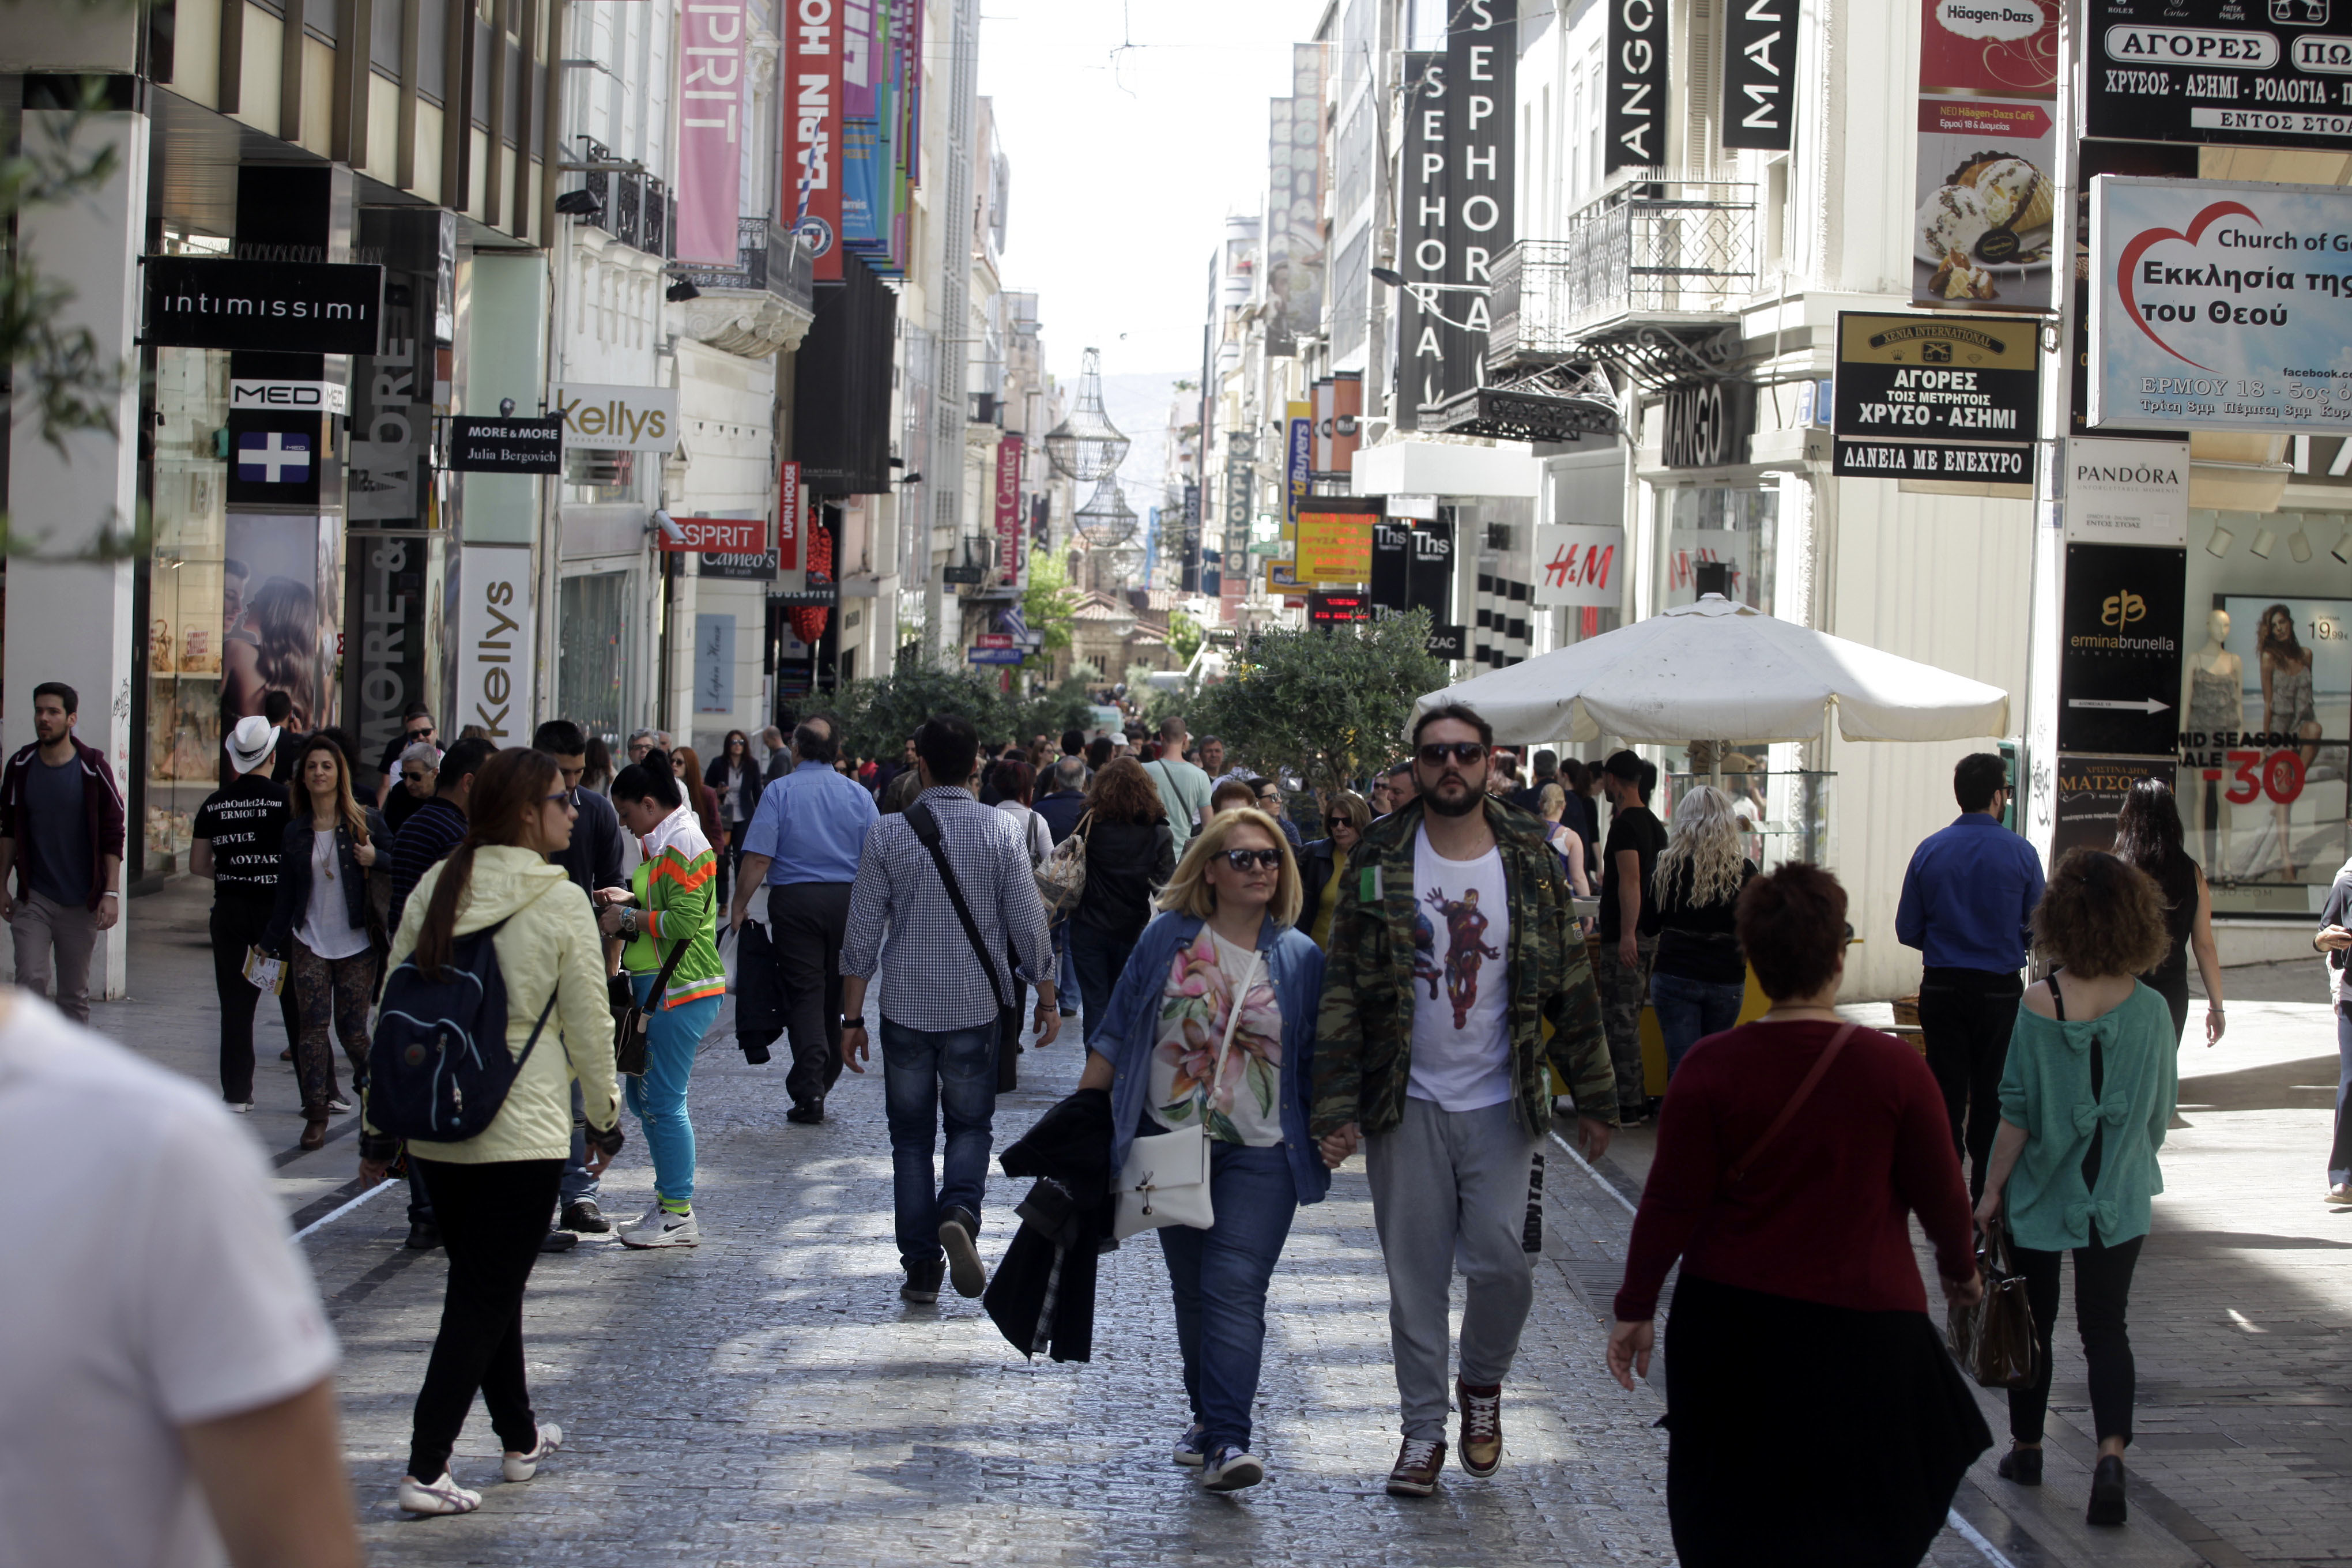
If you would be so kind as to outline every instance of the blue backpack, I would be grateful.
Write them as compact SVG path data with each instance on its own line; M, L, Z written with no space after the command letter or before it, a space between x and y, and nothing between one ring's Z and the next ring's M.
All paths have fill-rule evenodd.
M492 1122L554 1008L557 992L552 991L520 1058L507 1049L508 996L493 940L505 922L455 939L450 965L428 974L412 957L394 969L386 983L369 1058L366 1110L368 1121L381 1133L403 1139L457 1142L475 1137Z

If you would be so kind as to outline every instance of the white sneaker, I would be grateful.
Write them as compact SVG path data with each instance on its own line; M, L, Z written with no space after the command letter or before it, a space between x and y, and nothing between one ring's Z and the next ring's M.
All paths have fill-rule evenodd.
M1201 1473L1200 1484L1203 1489L1217 1492L1238 1490L1260 1484L1265 1477L1265 1467L1262 1461L1237 1446L1228 1444L1220 1447L1208 1459Z
M537 1425L537 1442L529 1452L520 1454L507 1452L502 1457L502 1471L505 1480L510 1483L525 1482L533 1478L540 1463L561 1447L563 1440L563 1431L558 1424L542 1422Z
M698 1245L699 1236L698 1220L692 1211L681 1215L664 1209L658 1204L635 1225L623 1227L615 1233L625 1246L639 1248Z
M411 1477L404 1477L398 1490L398 1506L405 1511L419 1515L452 1515L471 1512L480 1508L480 1494L456 1485L451 1475L445 1471L438 1479L429 1483L422 1483Z
M330 1111L336 1114L346 1114L352 1109L352 1103L339 1096L330 1096L327 1106Z
M250 1113L255 1108L256 1101L247 1100L243 1102L229 1102L228 1109L234 1113L242 1115Z

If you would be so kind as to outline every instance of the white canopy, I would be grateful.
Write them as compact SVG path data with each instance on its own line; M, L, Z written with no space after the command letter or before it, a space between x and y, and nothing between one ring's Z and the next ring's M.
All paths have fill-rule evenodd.
M1468 703L1492 724L1498 742L1516 745L1587 742L1607 734L1643 743L1699 741L1795 742L1821 735L1829 705L1836 705L1839 734L1853 741L1942 741L2002 735L2008 729L2008 694L1994 687L1800 626L1710 594L1699 601L1422 697L1415 713L1449 702Z

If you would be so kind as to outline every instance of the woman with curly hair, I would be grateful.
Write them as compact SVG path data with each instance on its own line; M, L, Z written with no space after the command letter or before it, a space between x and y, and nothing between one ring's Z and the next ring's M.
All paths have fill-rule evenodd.
M2136 1371L2125 1315L2135 1267L2151 1223L2151 1197L2163 1188L2158 1156L2176 1106L2178 1033L2164 998L2137 978L2161 960L2168 944L2163 894L2151 879L2115 855L2078 847L2060 860L2032 918L2035 943L2058 967L2022 995L2000 1087L2000 1121L1976 1220L1985 1228L2006 1223L2027 1286L2036 1341L2036 1383L2009 1393L2013 1448L1999 1463L1999 1475L2020 1485L2039 1485L2062 1253L2074 1255L2075 1317L2082 1335L2098 1452L2086 1518L2093 1525L2122 1525L2127 1517L2123 1453L2131 1440Z
M1072 833L1083 842L1087 873L1081 899L1069 921L1069 947L1082 1000L1085 1027L1090 1036L1108 1006L1113 989L1138 939L1152 917L1152 898L1175 872L1174 841L1156 784L1134 758L1118 758L1099 768L1087 788L1087 812Z
M1296 925L1303 901L1299 872L1285 836L1265 814L1249 806L1214 816L1202 827L1159 900L1161 911L1137 942L1107 1006L1088 1009L1089 1053L1079 1088L1109 1092L1113 1137L1109 1167L1120 1170L1135 1138L1200 1125L1208 1141L1214 1223L1205 1228L1169 1225L1158 1230L1173 1291L1177 1337L1192 1420L1171 1452L1177 1465L1197 1468L1205 1490L1234 1491L1262 1481L1265 1465L1251 1452L1252 1414L1263 1355L1266 1289L1298 1205L1322 1199L1329 1172L1306 1125L1323 953ZM1103 771L1129 770L1158 797L1138 763L1122 759Z
M231 637L224 647L223 700L232 724L236 719L262 713L266 693L283 690L293 703L289 723L297 731L308 731L316 715L320 630L316 594L309 585L283 576L271 578L252 598L246 612L256 640Z
M1730 797L1717 789L1701 784L1687 791L1675 805L1670 843L1656 859L1650 892L1657 902L1661 930L1650 982L1650 996L1664 1043L1670 1079L1694 1043L1735 1026L1745 994L1747 968L1735 929L1739 895L1758 868L1745 855L1739 820Z

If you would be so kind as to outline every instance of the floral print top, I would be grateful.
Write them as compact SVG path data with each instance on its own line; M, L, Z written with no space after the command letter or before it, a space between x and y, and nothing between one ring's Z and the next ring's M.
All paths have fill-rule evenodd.
M1208 1136L1223 1142L1271 1147L1284 1142L1280 1120L1282 1017L1267 968L1260 954L1218 937L1205 923L1192 942L1177 950L1161 994L1157 1043L1150 1060L1149 1112L1161 1126L1174 1130L1203 1117ZM1208 1085L1230 1016L1234 988L1246 974L1248 989L1218 1083Z

